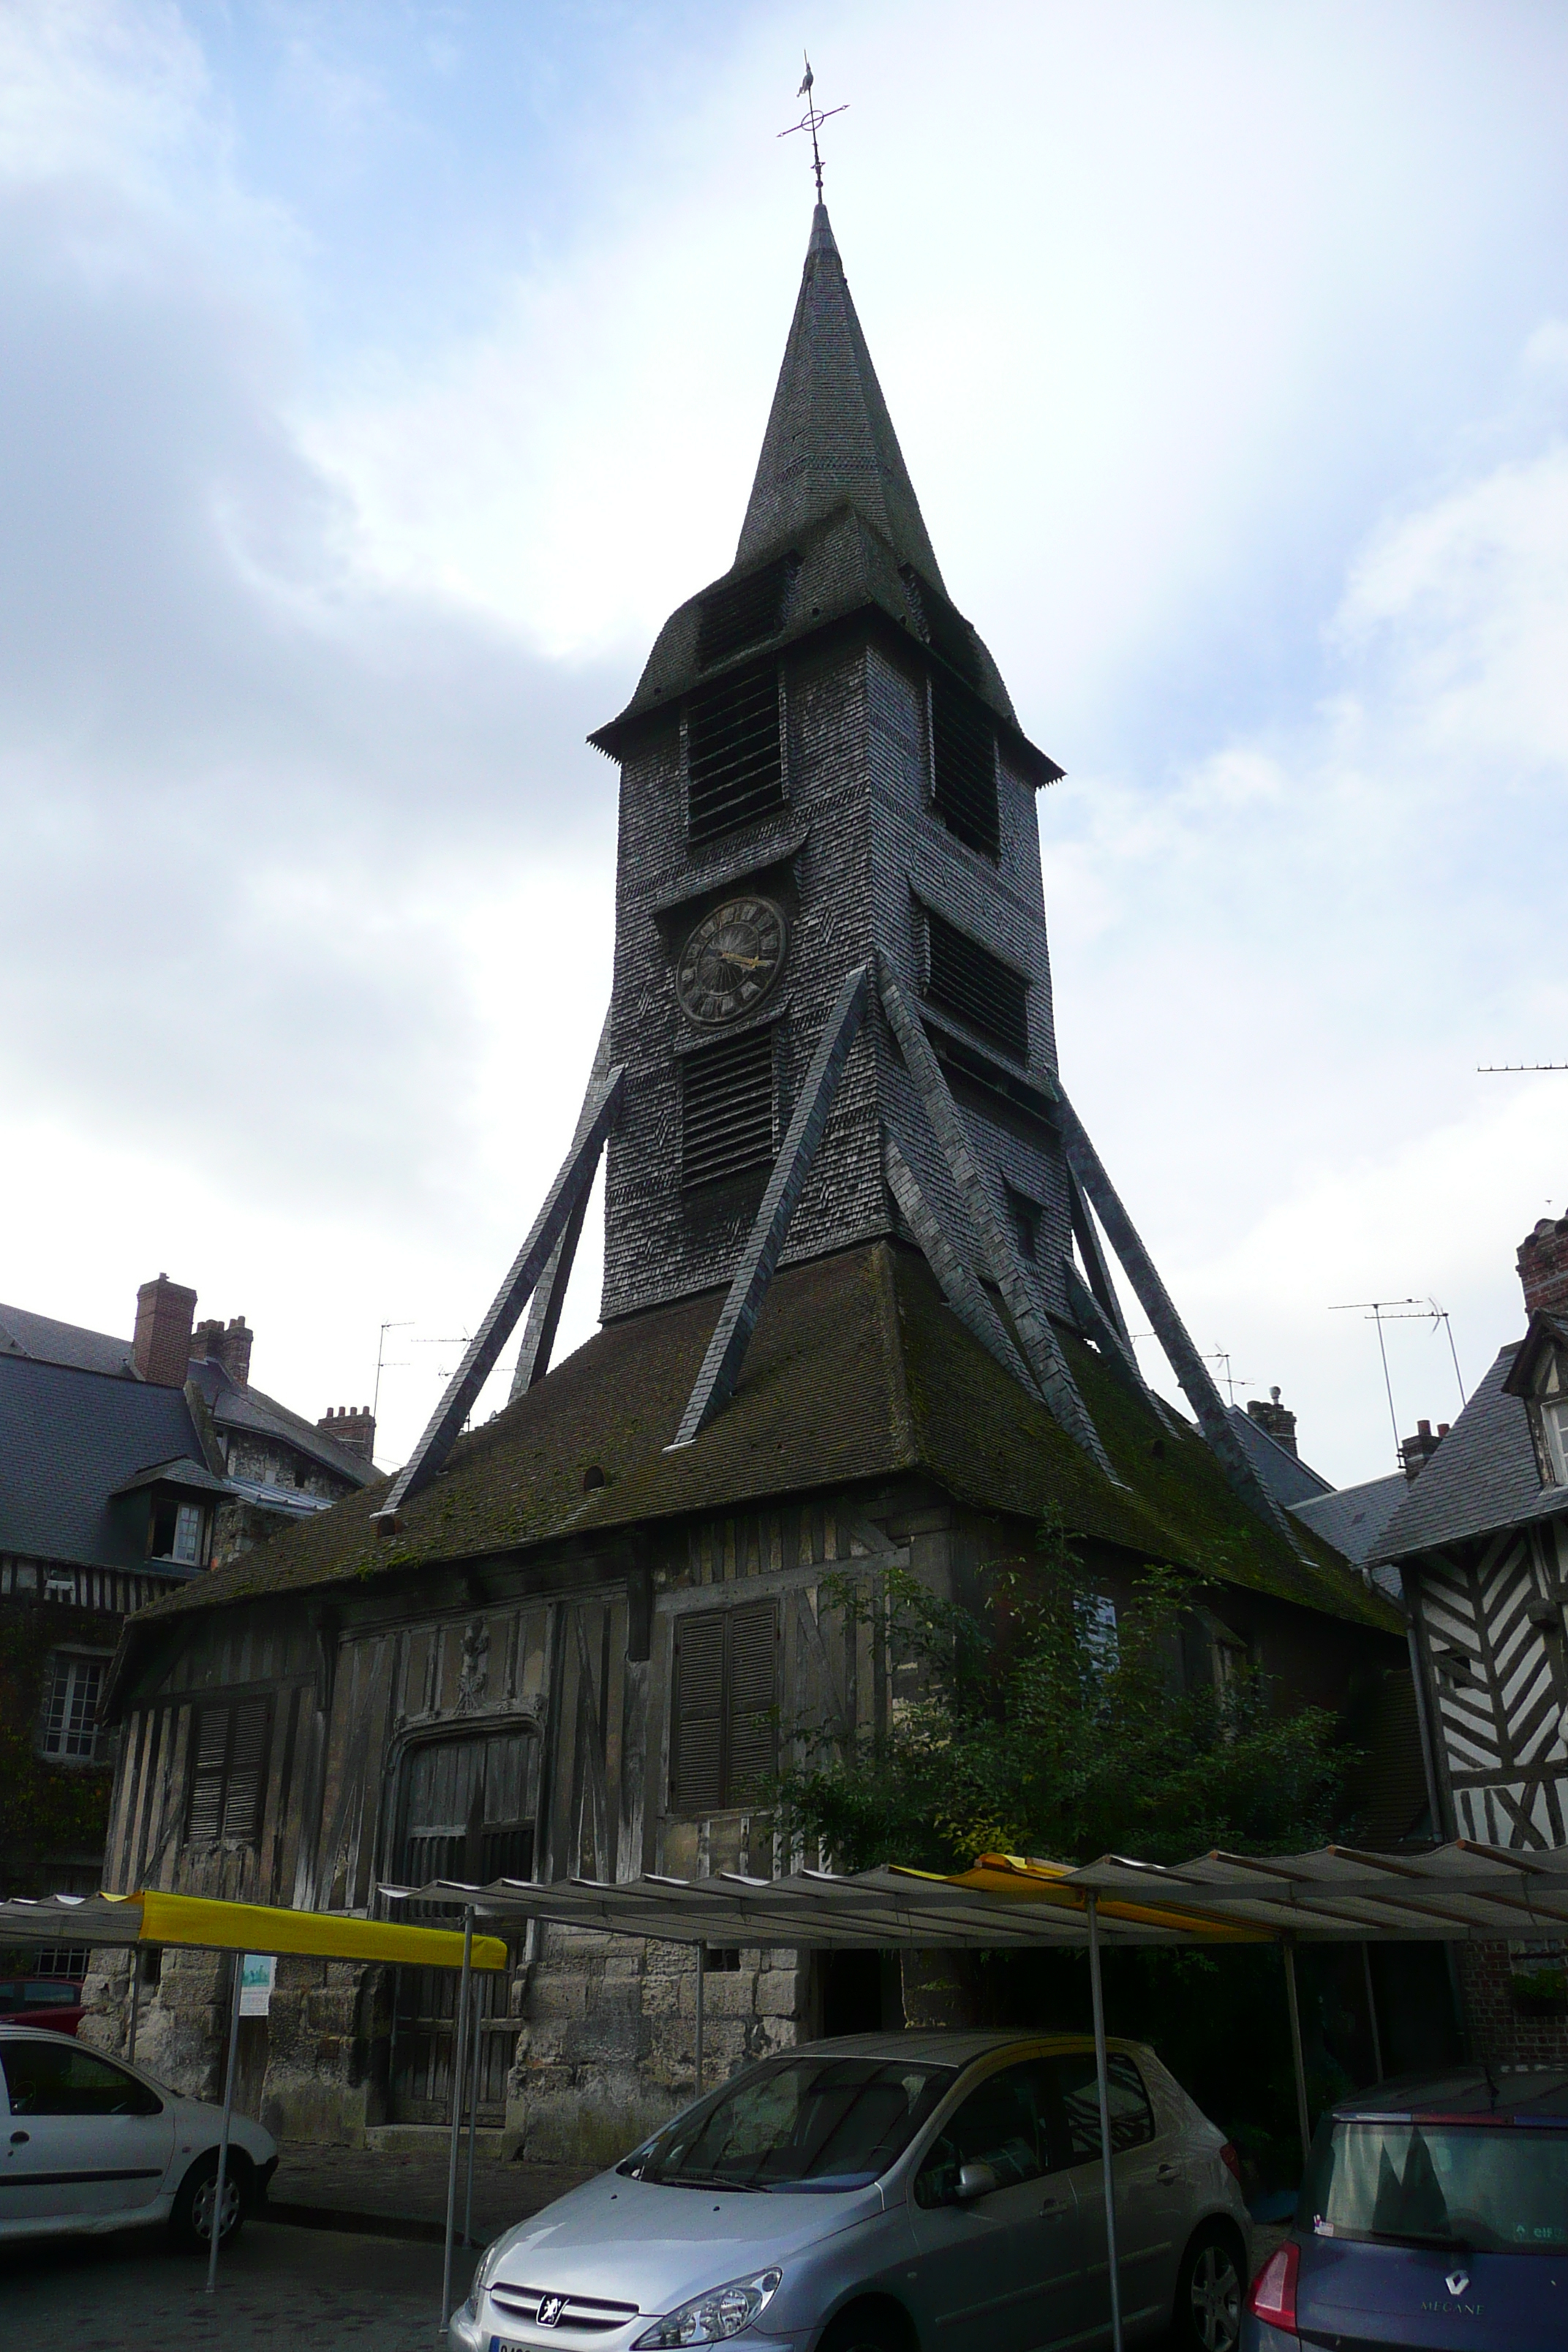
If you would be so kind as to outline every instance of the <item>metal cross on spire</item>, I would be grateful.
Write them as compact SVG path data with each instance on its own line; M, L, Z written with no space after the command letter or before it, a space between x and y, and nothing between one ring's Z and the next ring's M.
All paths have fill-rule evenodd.
M820 127L831 117L847 110L847 103L825 111L816 109L813 96L814 76L807 55L805 76L797 92L807 98L807 110L800 121L776 135L781 138L803 131L810 131L817 201L823 201L823 168L817 137Z

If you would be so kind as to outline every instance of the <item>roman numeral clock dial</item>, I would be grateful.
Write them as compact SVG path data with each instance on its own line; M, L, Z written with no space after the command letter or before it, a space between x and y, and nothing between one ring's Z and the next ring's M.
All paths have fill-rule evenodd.
M689 1018L706 1026L722 1024L751 1011L764 997L783 967L787 930L782 909L768 898L745 895L712 908L693 928L680 951L676 971L677 993Z

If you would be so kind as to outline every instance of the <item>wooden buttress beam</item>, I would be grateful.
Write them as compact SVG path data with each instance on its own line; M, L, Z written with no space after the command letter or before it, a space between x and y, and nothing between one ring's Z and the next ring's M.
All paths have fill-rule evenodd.
M1095 1223L1080 1184L1068 1166L1069 1208L1072 1229L1087 1272L1089 1286L1100 1308L1116 1330L1124 1348L1131 1353L1132 1345Z
M514 1402L544 1378L548 1370L564 1298L590 1197L593 1180L592 1173L579 1192L566 1224L531 1297L522 1341L509 1393L509 1402ZM571 1149L578 1149L590 1119L597 1087L602 1086L609 1069L611 1015L606 1013Z
M889 1136L885 1142L885 1167L889 1187L953 1312L983 1346L1034 1396L1039 1396L1038 1387L984 1289L949 1241L899 1147Z
M593 1087L584 1120L531 1229L421 1438L373 1519L383 1533L395 1532L399 1507L421 1489L443 1465L480 1391L568 1225L574 1209L590 1187L603 1145L618 1114L625 1085L625 1066L616 1065Z
M1064 1144L1071 1171L1092 1206L1210 1446L1234 1492L1297 1547L1297 1535L1281 1507L1252 1468L1229 1422L1216 1389L1159 1275L1068 1099L1062 1092L1058 1104Z
M824 1027L735 1275L670 1450L690 1444L733 1395L745 1353L834 1101L846 1060L863 1022L869 992L870 965L867 962L849 972Z
M1047 1317L1036 1299L1014 1244L971 1149L961 1115L920 1021L885 959L879 957L879 979L882 1003L961 1199L971 1218L1035 1381L1052 1415L1114 1484L1121 1484L1079 1394Z

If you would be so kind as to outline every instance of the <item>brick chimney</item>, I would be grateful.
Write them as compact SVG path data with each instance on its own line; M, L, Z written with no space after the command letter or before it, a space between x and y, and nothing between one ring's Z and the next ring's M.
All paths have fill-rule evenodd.
M327 1414L318 1422L317 1428L346 1450L359 1456L368 1465L373 1464L375 1421L370 1408L329 1408Z
M1450 1423L1439 1423L1435 1433L1429 1420L1418 1420L1415 1434L1401 1441L1400 1453L1407 1481L1413 1482L1437 1449L1444 1437L1448 1433Z
M1280 1388L1275 1386L1270 1389L1269 1401L1248 1400L1246 1409L1247 1415L1275 1441L1293 1456L1299 1456L1296 1436L1297 1416L1280 1403Z
M1560 1316L1568 1311L1568 1217L1557 1220L1543 1217L1518 1247L1517 1265L1528 1314L1545 1311Z
M138 1290L132 1355L137 1371L144 1381L159 1385L184 1386L191 1350L193 1316L197 1296L195 1290L173 1282L162 1272L155 1280L142 1284Z
M190 1352L192 1361L210 1361L221 1366L236 1387L247 1387L251 1349L254 1336L242 1317L231 1318L226 1329L221 1318L205 1318L197 1325L192 1338Z

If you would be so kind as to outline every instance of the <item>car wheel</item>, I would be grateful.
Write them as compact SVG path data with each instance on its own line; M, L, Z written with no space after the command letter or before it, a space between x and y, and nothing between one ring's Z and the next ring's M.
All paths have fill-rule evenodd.
M825 2332L816 2352L913 2352L914 2336L911 2326L900 2326L892 2314L872 2303L851 2307L834 2319Z
M178 2189L170 2218L170 2232L176 2244L187 2252L205 2252L210 2250L218 2165L217 2151L210 2150L191 2166ZM240 2152L230 2147L226 2170L219 2251L232 2244L238 2236L250 2201L249 2164Z
M1241 2339L1245 2282L1242 2274L1243 2254L1234 2232L1216 2223L1198 2231L1187 2248L1178 2281L1172 2339L1181 2352L1236 2352Z

